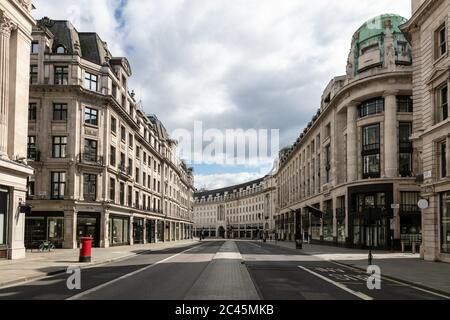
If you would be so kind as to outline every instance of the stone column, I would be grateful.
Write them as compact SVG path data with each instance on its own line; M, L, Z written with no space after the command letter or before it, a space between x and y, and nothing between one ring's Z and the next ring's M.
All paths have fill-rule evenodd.
M134 230L133 223L134 220L133 216L130 216L129 223L129 243L131 246L134 245L134 241L133 230Z
M358 180L358 140L357 123L356 125L357 117L357 103L353 102L347 106L347 181L350 182Z
M78 247L77 240L77 214L76 210L72 209L71 209L64 211L64 249L73 249Z
M384 93L385 103L384 139L384 177L389 178L399 177L398 166L399 160L398 147L399 149L398 141L398 137L397 130L398 132L397 119L397 109L396 96L397 92L393 91L389 91Z
M9 57L10 51L10 40L11 32L15 27L11 19L10 19L0 10L0 158L7 158L8 133L9 89L9 67L10 61Z
M100 233L101 237L100 242L100 247L107 248L111 247L110 246L109 239L109 215L110 217L109 209L105 208L102 214L101 219L101 226Z

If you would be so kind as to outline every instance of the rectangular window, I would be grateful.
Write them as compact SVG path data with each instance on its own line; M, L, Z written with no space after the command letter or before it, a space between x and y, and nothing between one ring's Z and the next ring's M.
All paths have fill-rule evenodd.
M37 152L36 140L36 136L28 136L27 151L27 158L31 160L36 160Z
M120 159L119 170L123 172L127 171L126 170L125 167L126 169L125 154L123 153L120 154Z
M54 84L57 85L68 85L68 67L66 66L55 66L54 69Z
M440 157L439 155L440 163L440 176L441 178L445 178L447 175L447 163L446 156L447 158L446 151L446 143L444 142L439 145L439 149Z
M138 183L139 185L140 181L140 175L139 168L136 167L135 170L135 177L136 183Z
M98 84L97 86L98 80L98 79L97 75L92 74L88 72L85 72L85 76L84 85L85 89L92 91L97 91L98 89Z
M116 100L117 98L117 92L118 90L117 85L113 84L112 87L112 95Z
M419 213L421 212L418 206L418 203L420 199L420 192L401 192L401 204L400 202L401 208L400 207L401 213L407 214L410 213ZM401 232L404 233L408 233L406 232Z
M380 178L380 125L378 124L363 127L363 145L362 149L363 161L363 179L372 178Z
M139 196L139 192L137 191L135 191L135 208L139 209L140 205Z
M449 86L445 85L439 89L438 90L438 98L437 96L438 104L438 122L442 122L448 118L448 87Z
M59 136L54 136L53 138L52 157L55 158L66 158L67 154L66 155L67 141L67 137Z
M39 52L39 42L35 41L33 41L31 45L31 54L38 54Z
M128 175L131 176L132 176L133 172L133 161L132 159L128 159Z
M116 148L114 146L110 146L110 165L114 167L116 166Z
M121 140L124 142L126 142L126 130L124 126L121 126Z
M382 98L375 98L377 99L373 99L363 102L359 107L359 117L361 118L372 115L384 113L384 99Z
M59 103L53 105L53 120L56 121L67 121L67 115L68 109L67 104L59 104Z
M97 148L98 144L96 140L86 139L85 138L84 149L84 154L83 159L86 161L92 162L96 162L97 160Z
M138 159L139 161L140 157L140 147L136 146L136 159Z
M97 175L91 174L84 174L83 176L84 184L83 188L84 196L84 200L89 201L94 201L96 200L97 190Z
M36 121L37 117L37 104L35 103L31 103L29 104L28 113L28 120L31 121Z
M125 185L122 181L120 184L120 205L124 206L125 204Z
M370 125L363 128L363 152L379 152L380 148L380 127L379 123L374 125Z
M116 134L117 130L117 122L116 118L112 117L111 118L111 132L114 134Z
M134 140L133 136L130 132L129 134L129 141L128 139L129 143L129 147L132 148L133 148Z
M35 196L35 178L36 177L32 176L27 179L27 198L29 198Z
M35 85L38 84L38 66L36 65L31 65L30 68L30 83L31 85Z
M51 199L56 200L63 200L65 195L66 176L66 172L51 172Z
M441 237L441 251L445 253L450 253L450 192L445 192L440 194L440 203Z
M329 144L325 149L325 158L326 162L325 166L326 176L326 183L329 183L331 180L331 148Z
M132 192L132 188L130 185L128 188L128 207L132 208L131 207L133 206L132 199L133 195L132 194L133 190Z
M114 178L110 178L109 185L109 200L113 202L115 202L116 192L116 180Z
M399 112L412 113L413 111L413 102L410 96L397 96L397 111Z
M92 108L86 107L85 108L85 124L93 125L94 126L98 126L98 110Z
M447 50L447 39L446 24L443 24L436 32L436 58L439 58L446 54Z
M410 140L410 137L412 133L412 123L399 123L399 172L402 177L410 177L412 174L412 155L413 149L412 144Z
M147 176L145 172L143 172L142 177L142 185L145 186L146 186L146 176Z

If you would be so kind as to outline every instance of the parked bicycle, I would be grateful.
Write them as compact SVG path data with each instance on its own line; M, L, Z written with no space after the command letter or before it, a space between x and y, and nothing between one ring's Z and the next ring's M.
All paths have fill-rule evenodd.
M55 250L55 246L52 242L48 241L43 241L39 246L39 251L42 252L50 252L54 250Z

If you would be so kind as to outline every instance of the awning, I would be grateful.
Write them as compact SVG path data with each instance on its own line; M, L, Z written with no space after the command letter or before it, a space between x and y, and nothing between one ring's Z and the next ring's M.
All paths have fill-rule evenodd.
M311 206L306 206L306 207L310 213L312 213L313 216L317 218L323 218L324 214L321 210L320 210Z

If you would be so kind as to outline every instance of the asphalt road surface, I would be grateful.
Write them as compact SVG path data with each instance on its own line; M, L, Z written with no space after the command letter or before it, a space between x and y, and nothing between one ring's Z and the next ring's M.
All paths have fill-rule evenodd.
M367 285L367 274L351 268L303 254L294 250L283 248L260 242L232 241L205 241L199 244L145 253L131 258L81 270L81 290L69 290L67 286L68 274L61 274L7 288L0 289L0 300L11 299L28 300L32 299L61 300L65 299L100 300L109 299L154 300L205 300L218 299L237 300L241 299L286 300L423 300L450 299L440 293L414 287L407 284L382 278L380 290L368 290Z

